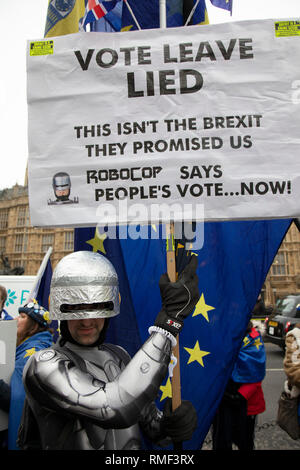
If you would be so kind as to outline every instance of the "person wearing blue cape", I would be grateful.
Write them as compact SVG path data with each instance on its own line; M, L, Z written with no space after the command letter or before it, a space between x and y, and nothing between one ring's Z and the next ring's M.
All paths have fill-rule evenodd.
M52 345L53 339L51 331L48 327L49 323L49 313L34 300L19 308L19 315L17 318L17 342L15 363L15 367L9 384L0 379L0 408L9 414L7 448L9 450L19 450L17 443L18 431L21 419L25 397L25 392L22 380L23 369L29 358L35 353Z
M263 341L260 332L254 328L250 320L240 349L229 381L226 387L225 392L213 422L213 450L232 450L232 445L235 444L239 450L254 450L254 439L256 419L257 415L265 411L265 403L262 384L266 371L266 355Z

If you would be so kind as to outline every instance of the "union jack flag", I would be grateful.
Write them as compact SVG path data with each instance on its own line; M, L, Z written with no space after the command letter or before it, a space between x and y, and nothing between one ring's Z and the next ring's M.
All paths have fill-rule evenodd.
M119 0L108 0L101 2L98 0L88 0L86 7L86 10L85 15L83 19L83 26L85 26L90 23L92 23L97 20L105 16L108 12L114 8Z

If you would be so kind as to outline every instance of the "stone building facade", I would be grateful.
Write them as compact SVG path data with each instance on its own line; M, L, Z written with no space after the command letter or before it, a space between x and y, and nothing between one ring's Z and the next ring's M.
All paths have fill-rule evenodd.
M36 275L45 254L50 246L54 247L51 257L52 268L54 268L58 261L64 256L74 250L74 233L73 229L59 228L35 228L31 226L30 221L28 195L28 190L27 186L16 185L0 191L0 252L6 256L12 269L18 266L24 267L24 275ZM0 269L2 268L0 261Z
M14 187L5 189L0 191L0 252L6 256L12 268L19 266L23 266L25 275L36 275L43 258L49 247L53 247L51 259L53 269L59 260L74 249L74 231L70 228L35 228L30 225L30 221L28 197L28 190L27 186L16 185ZM266 306L275 304L276 299L291 293L300 293L300 232L293 222L277 254L266 278L262 291Z
M266 305L274 305L277 299L290 294L300 293L300 232L295 223L292 223L287 233L275 258L264 283L263 290L264 298Z

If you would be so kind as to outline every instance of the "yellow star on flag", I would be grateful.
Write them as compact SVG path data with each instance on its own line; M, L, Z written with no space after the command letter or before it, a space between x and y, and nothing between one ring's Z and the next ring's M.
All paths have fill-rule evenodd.
M87 241L85 242L89 244L93 247L93 252L101 251L102 253L106 254L106 252L104 246L104 242L107 237L107 234L105 233L99 234L97 229L96 227L94 238Z
M260 338L256 338L258 339L255 339L254 343L257 348L258 350L261 345L262 347L262 344Z
M184 245L180 244L179 242L177 245L176 256L178 256L178 250L184 248Z
M129 31L133 26L134 25L129 25L124 27L120 30L123 32L124 31Z
M200 350L199 342L197 341L194 347L195 348L190 348L184 347L184 348L190 355L190 357L187 363L187 364L191 364L189 363L196 361L203 367L204 367L203 359L201 359L205 356L210 354L210 352Z
M33 348L26 350L25 353L24 358L27 357L32 356L36 351L34 346Z
M165 398L172 397L172 390L171 381L169 377L165 385L164 386L160 386L160 390L162 391L162 395L160 399L160 401L164 400Z
M205 303L204 295L203 292L197 304L196 305L195 310L192 315L193 317L199 315L199 314L203 315L205 319L209 322L209 320L207 312L211 310L215 309L215 307L210 306Z

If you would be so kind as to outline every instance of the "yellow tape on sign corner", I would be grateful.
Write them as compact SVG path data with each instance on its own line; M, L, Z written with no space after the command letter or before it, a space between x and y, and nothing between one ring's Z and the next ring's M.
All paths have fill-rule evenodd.
M300 21L296 20L292 20L290 21L281 21L275 22L275 36L278 37L299 36L300 36Z
M54 41L52 40L49 40L45 41L36 41L30 42L30 56L36 56L53 54Z

